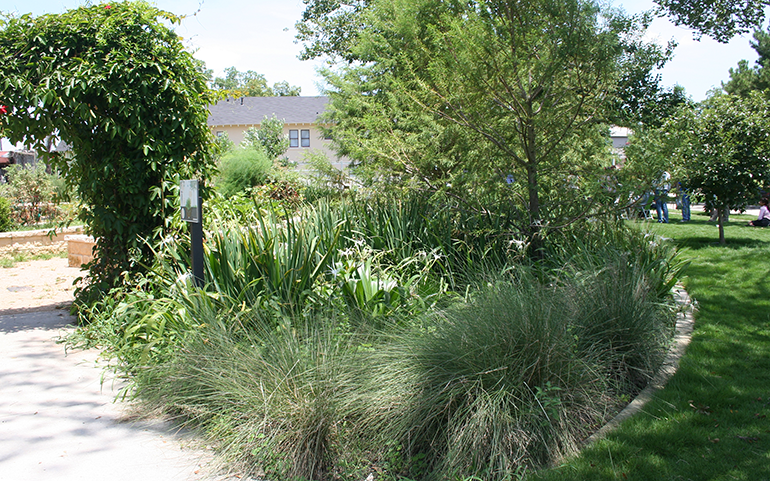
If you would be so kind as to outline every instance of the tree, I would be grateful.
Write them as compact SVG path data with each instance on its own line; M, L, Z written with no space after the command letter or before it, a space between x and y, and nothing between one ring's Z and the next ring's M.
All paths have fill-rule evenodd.
M493 183L518 198L525 218L522 232L536 244L543 225L560 225L586 213L600 196L596 188L611 162L601 125L617 96L622 63L634 60L624 41L637 33L638 23L614 12L603 11L592 1L570 0L452 2L396 0L369 3L366 15L371 27L357 33L357 45L345 57L359 60L327 75L332 91L333 137L345 153L354 152L360 164L382 163L418 181L463 179L468 190L483 190ZM566 183L580 188L564 190ZM571 201L571 213L563 207Z
M256 147L264 149L268 159L272 161L285 154L289 147L289 138L283 133L284 121L274 116L270 118L265 116L258 129L253 128L249 128L244 135L243 144L248 147Z
M40 162L35 164L14 164L7 167L7 172L8 183L1 192L7 192L9 198L14 200L15 217L19 224L24 225L34 224L41 221L41 218L54 212L56 208L51 205L54 200L54 187L53 180L55 176L46 172L46 167L44 163Z
M757 53L759 57L756 61L755 66L750 68L747 60L740 61L737 69L730 69L730 80L722 85L723 89L728 93L745 97L752 91L767 91L770 87L770 26L767 32L759 30L754 32L754 40L751 45Z
M292 86L286 81L281 81L275 83L272 88L272 92L274 96L299 96L301 91L301 87L297 86Z
M212 87L217 90L224 91L228 96L239 97L243 96L254 97L277 96L300 96L301 87L296 86L291 86L285 81L275 83L273 87L269 87L265 76L256 72L251 70L244 72L240 72L234 67L225 68L225 77L217 77L212 82Z
M665 88L661 86L662 77L659 70L672 58L676 44L672 41L665 47L655 44L646 44L642 36L644 29L639 29L635 35L627 35L622 39L625 53L619 65L620 79L614 104L608 111L607 119L611 124L630 127L636 130L652 126L659 126L683 105L690 102L686 95L683 87L677 85L672 88ZM650 18L645 15L641 18L645 26Z
M298 32L297 39L305 43L303 51L300 55L300 59L306 60L323 56L338 57L350 62L356 59L353 49L357 42L358 34L367 24L364 14L369 4L374 3L369 0L302 0L307 6L302 16L302 20L294 24Z
M686 181L694 189L699 189L707 200L707 204L718 209L720 213L735 209L743 210L748 204L757 201L761 189L770 179L770 105L764 97L756 91L744 97L717 93L693 109L686 109L663 127L671 133L669 141L674 158L679 164ZM723 223L724 215L719 215L719 239L721 244L725 243Z
M179 18L141 1L85 6L56 15L5 17L0 24L0 102L8 107L8 114L0 117L0 135L37 147L61 173L70 187L76 190L85 207L79 214L91 234L97 238L96 257L90 268L92 282L88 290L97 294L117 284L123 272L137 270L152 260L152 249L143 242L160 237L167 230L166 221L177 208L174 200L179 178L205 178L213 164L207 152L211 135L206 125L210 100L203 72L166 22L177 23ZM46 139L53 134L71 146L74 156L72 160L45 152Z
M659 6L659 12L670 16L675 25L685 25L695 30L698 36L705 35L709 36L720 42L726 42L735 35L739 35L760 27L765 17L765 9L770 3L766 0L654 0Z

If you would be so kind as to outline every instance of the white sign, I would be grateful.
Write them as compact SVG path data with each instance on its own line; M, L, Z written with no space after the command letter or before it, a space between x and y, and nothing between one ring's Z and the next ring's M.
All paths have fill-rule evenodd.
M180 185L181 217L183 221L194 223L200 223L200 211L198 191L198 180L181 180Z

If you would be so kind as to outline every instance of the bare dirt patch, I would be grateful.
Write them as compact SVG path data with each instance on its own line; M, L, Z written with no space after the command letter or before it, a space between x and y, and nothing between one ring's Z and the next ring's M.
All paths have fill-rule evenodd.
M40 310L45 310L67 308L73 301L75 287L72 282L86 274L78 267L69 267L67 258L58 257L45 260L36 260L16 262L13 267L5 268L0 268L0 315Z

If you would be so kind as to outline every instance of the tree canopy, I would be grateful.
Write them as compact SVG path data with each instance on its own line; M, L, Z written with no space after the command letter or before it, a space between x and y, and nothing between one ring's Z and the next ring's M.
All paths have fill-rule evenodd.
M323 56L338 57L350 62L356 58L353 49L357 42L358 34L367 24L365 13L372 0L302 0L307 5L301 20L297 22L295 26L298 32L297 39L305 43L300 58L306 60Z
M284 121L274 115L271 117L264 116L259 128L250 128L245 132L244 137L243 144L248 147L264 149L268 159L273 161L284 155L289 148L290 142L287 135L284 134Z
M753 33L754 40L751 44L752 48L757 52L758 56L754 66L749 66L749 62L745 59L740 61L736 69L730 69L730 80L722 85L727 93L746 97L751 91L767 91L770 87L770 26L767 31L758 30Z
M699 190L705 197L708 205L723 212L727 209L741 210L758 199L762 188L766 188L770 179L770 103L758 92L753 92L744 97L718 93L693 108L683 110L680 115L668 122L663 128L668 134L667 142L671 147L668 152L681 170L681 174L691 188ZM721 244L725 242L722 222L723 216L719 215L719 235Z
M105 290L118 281L121 272L132 270L151 256L151 249L142 242L162 234L167 218L177 209L173 201L178 178L197 178L206 175L211 165L207 150L211 135L206 124L210 100L204 74L168 24L178 22L180 18L142 1L83 6L63 13L38 16L4 17L0 23L0 104L7 106L7 114L0 117L0 134L15 142L26 142L45 152L46 139L53 135L71 146L73 158L50 155L48 161L61 171L68 185L75 189L84 206L80 216L97 240L96 259L91 266L92 287Z
M749 32L760 27L765 17L765 10L770 3L766 0L654 0L659 6L660 13L668 15L676 25L685 25L695 30L696 34L709 36L720 42L726 42L736 35Z
M488 194L506 197L521 212L521 231L533 241L543 225L558 225L584 215L616 189L601 187L613 160L607 141L607 123L623 97L622 80L636 75L654 85L656 78L648 76L649 70L663 61L667 52L641 42L642 23L584 0L520 2L486 1L473 2L424 0L373 1L338 10L314 24L317 42L309 45L313 52L324 52L343 59L337 70L325 73L331 87L332 137L341 150L363 167L374 169L378 178L398 179L432 189L441 189L466 200ZM355 44L340 37L332 43L321 33L327 21L356 12L368 28L355 31ZM640 110L630 107L626 119L639 118ZM647 67L640 67L643 50ZM342 35L335 29L327 35Z
M217 90L224 91L228 96L239 97L243 96L254 97L279 96L299 96L302 88L298 86L291 86L288 82L284 81L276 82L272 87L268 86L265 76L254 71L250 70L243 72L238 71L235 67L230 67L225 70L225 77L216 77L211 83L213 88Z

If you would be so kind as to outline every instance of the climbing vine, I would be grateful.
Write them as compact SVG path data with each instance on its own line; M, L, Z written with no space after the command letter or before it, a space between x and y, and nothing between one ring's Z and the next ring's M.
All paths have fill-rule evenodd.
M166 229L166 221L173 210L177 179L204 176L214 165L206 152L211 136L206 124L210 99L205 78L171 26L182 19L141 1L83 6L61 14L6 16L0 19L0 105L5 106L0 121L0 134L14 142L24 142L41 151L49 164L60 170L69 187L76 192L84 206L79 215L91 234L98 239L95 259L90 266L91 284L81 295L100 293L116 285L124 272L134 272L149 260L153 250L143 241L159 238ZM71 147L72 156L46 153L51 138L61 139Z

